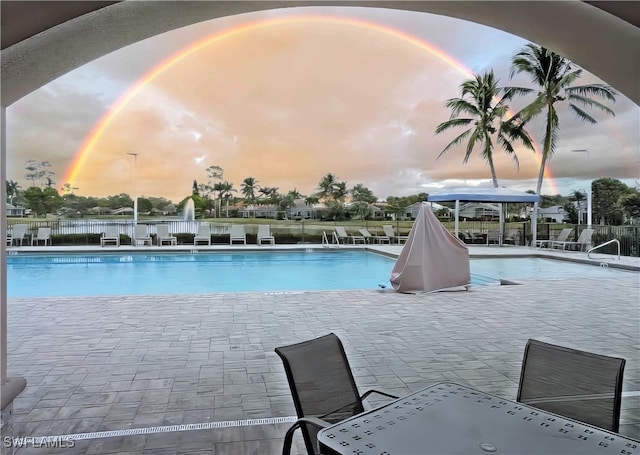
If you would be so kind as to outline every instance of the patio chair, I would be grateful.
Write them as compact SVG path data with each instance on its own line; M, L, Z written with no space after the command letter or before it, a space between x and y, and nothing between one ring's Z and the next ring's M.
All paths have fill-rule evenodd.
M27 236L28 228L28 224L13 224L11 231L7 238L7 246L12 246L16 241L21 247L24 241Z
M152 238L149 234L148 229L148 225L144 224L136 224L134 228L134 243L133 241L134 246L143 245L143 246L148 244L150 247L152 244Z
M259 225L257 233L257 244L260 245L263 243L275 244L275 238L271 234L269 225Z
M583 230L576 241L560 241L556 240L551 243L551 248L562 247L562 250L565 250L567 246L578 246L580 251L587 247L591 244L591 238L595 230L587 228Z
M112 244L115 246L120 246L120 237L119 226L115 225L106 225L103 234L101 238L101 248L108 244Z
M552 239L546 240L536 240L535 246L541 248L545 247L550 247L553 242L566 242L573 231L573 228L566 228L561 230L561 231L555 239L551 240Z
M282 360L293 399L298 419L289 429L286 434L282 454L290 454L293 436L296 429L301 429L308 455L318 454L317 434L320 429L360 413L364 412L363 400L374 392L393 399L398 397L375 390L370 390L360 396L341 341L333 332L321 337L295 344L276 348L275 351Z
M169 233L169 226L165 224L157 224L156 227L157 246L161 246L167 243L170 245L177 245L177 238Z
M31 246L38 245L42 241L46 247L48 241L51 246L51 239L50 237L52 229L49 227L39 227L36 235L32 237L31 242Z
M387 236L372 235L368 230L367 228L360 228L359 231L365 239L366 243L370 243L374 241L379 244L385 243L389 244L391 239Z
M246 234L244 225L231 225L230 232L230 244L234 244L234 242L241 242L246 245Z
M383 229L385 233L385 235L389 237L391 239L396 239L396 243L400 244L401 243L405 243L409 237L407 236L396 235L394 228L390 225L383 225Z
M344 226L335 226L335 232L340 242L341 239L343 243L348 243L350 238L353 244L360 242L364 244L365 242L365 237L361 235L352 235L347 233Z
M204 242L208 245L211 245L211 229L209 223L202 223L198 225L198 229L197 233L194 238L194 246L198 245L200 242Z
M591 353L529 339L525 348L517 397L518 402L616 432L619 428L622 385L625 359Z

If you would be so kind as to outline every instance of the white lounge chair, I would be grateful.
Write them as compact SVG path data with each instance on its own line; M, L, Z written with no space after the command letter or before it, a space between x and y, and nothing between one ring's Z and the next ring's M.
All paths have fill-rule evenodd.
M347 233L345 227L341 226L335 226L335 232L340 242L341 239L344 243L348 243L349 239L351 239L352 243L355 244L359 242L366 243L365 237L361 235L351 235Z
M230 244L234 244L234 242L241 242L246 245L246 234L245 230L244 225L232 225L230 229Z
M582 231L580 235L576 241L553 241L551 244L551 248L559 248L561 247L563 251L568 247L578 246L580 251L587 247L591 244L591 238L595 230L587 228Z
M50 237L52 228L48 227L39 227L36 235L32 237L31 241L32 247L34 244L38 246L40 241L44 242L44 246L46 246L48 241L51 246L51 239Z
M194 238L194 246L199 244L200 242L204 242L208 245L211 245L211 229L209 223L198 224L198 231Z
M396 239L396 243L400 244L406 242L408 238L408 236L406 236L396 235L394 228L390 225L383 225L383 229L385 233L385 235L389 237L391 239Z
M133 241L134 246L143 245L143 246L148 244L150 247L152 244L152 238L149 234L148 229L148 225L142 224L136 224L134 230L134 243Z
M362 235L365 239L366 243L370 243L374 242L380 244L385 243L389 244L391 239L387 236L372 235L368 230L367 228L360 228L359 230Z
M12 246L16 241L20 247L21 246L27 235L28 228L28 224L16 224L12 226L11 232L7 238L7 245Z
M177 245L177 238L169 233L169 226L165 224L157 224L156 227L156 236L157 246L161 246L167 243L170 245Z
M275 238L271 234L269 225L259 225L257 235L257 244L260 245L263 243L275 244Z
M566 242L573 231L573 228L566 228L561 231L555 239L551 240L552 239L546 240L536 240L536 246L541 248L545 247L551 247L552 242Z
M115 246L120 246L120 237L119 226L111 226L106 226L101 239L101 246L103 247L108 244L112 244Z

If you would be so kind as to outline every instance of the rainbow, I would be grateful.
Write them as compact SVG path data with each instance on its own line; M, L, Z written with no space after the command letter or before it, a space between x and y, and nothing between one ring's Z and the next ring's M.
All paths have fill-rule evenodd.
M84 140L72 160L63 177L64 182L74 183L80 171L98 140L114 119L131 101L148 84L175 65L192 55L210 46L218 44L248 32L263 28L270 28L290 24L323 23L337 25L343 25L375 31L401 40L417 47L429 53L454 68L467 78L473 78L474 74L459 61L427 42L417 37L391 27L359 19L325 15L294 15L246 23L223 30L196 42L172 55L151 70L142 77L116 101L114 105L98 122ZM553 181L548 165L545 170L545 177L548 183ZM537 159L541 160L541 153L535 145ZM554 190L556 185L551 184Z

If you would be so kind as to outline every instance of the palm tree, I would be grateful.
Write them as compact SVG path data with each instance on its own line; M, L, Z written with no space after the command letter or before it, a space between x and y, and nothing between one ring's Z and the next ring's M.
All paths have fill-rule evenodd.
M592 84L576 86L571 85L582 76L582 69L575 67L571 61L541 46L534 44L529 44L512 58L511 77L517 74L522 73L529 75L536 86L537 92L533 101L525 107L516 115L525 123L544 112L546 121L541 162L536 189L536 194L540 195L546 164L555 151L558 140L560 126L557 106L560 102L568 101L569 108L579 119L592 124L597 123L596 119L587 113L583 108L593 108L601 110L611 115L615 115L612 109L591 97L598 97L606 101L615 102L616 92L609 86L602 84ZM534 88L510 87L513 94L525 95L534 92ZM532 227L533 241L536 240L537 203L535 204L532 216Z
M241 192L244 196L247 203L251 203L255 201L256 197L256 192L258 188L258 182L255 178L251 177L246 177L243 181L241 185Z
M9 199L9 204L13 204L13 200L18 194L21 187L19 183L17 181L13 180L7 180L6 183L6 192L7 196Z
M513 141L518 140L527 148L534 150L530 136L523 127L522 122L518 118L504 119L510 110L505 102L512 96L512 92L498 87L493 71L488 71L482 76L476 75L474 79L467 80L461 84L461 97L447 100L445 106L451 110L450 120L442 123L436 128L436 134L458 127L469 127L455 138L443 149L438 158L452 148L467 140L466 152L462 163L467 163L476 145L480 145L482 158L488 163L490 170L494 187L499 187L493 159L494 139L507 154L511 155L517 166L518 158L513 146Z
M582 223L581 222L582 213L581 208L581 202L585 200L587 195L583 192L579 190L573 190L569 196L569 199L576 202L577 206L578 220L578 224Z
M332 174L328 172L321 180L318 185L319 190L317 194L321 199L326 200L332 199L331 198L334 190L334 186L337 182L336 177Z

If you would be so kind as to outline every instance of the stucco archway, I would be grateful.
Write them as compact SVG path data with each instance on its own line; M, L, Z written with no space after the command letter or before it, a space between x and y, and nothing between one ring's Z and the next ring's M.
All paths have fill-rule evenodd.
M19 26L12 27L12 15L3 13L3 31L15 32L15 39L2 43L1 66L2 87L0 181L6 181L6 108L22 97L60 76L90 61L127 45L170 30L214 18L260 10L304 6L351 6L399 9L439 14L472 21L509 32L545 46L564 55L613 86L636 103L640 105L640 66L638 60L640 53L640 30L637 25L637 17L623 19L602 9L607 2L585 2L577 0L529 2L511 1L346 1L213 1L35 2L2 2L2 8L14 8L15 19L25 19L37 27L21 30ZM0 375L3 384L7 374L7 345L6 246L3 242L0 252ZM6 188L2 183L0 202L0 236L6 239ZM37 11L29 8L39 8L37 16L29 15ZM635 11L633 2L629 2L631 10ZM27 16L20 18L20 10Z

